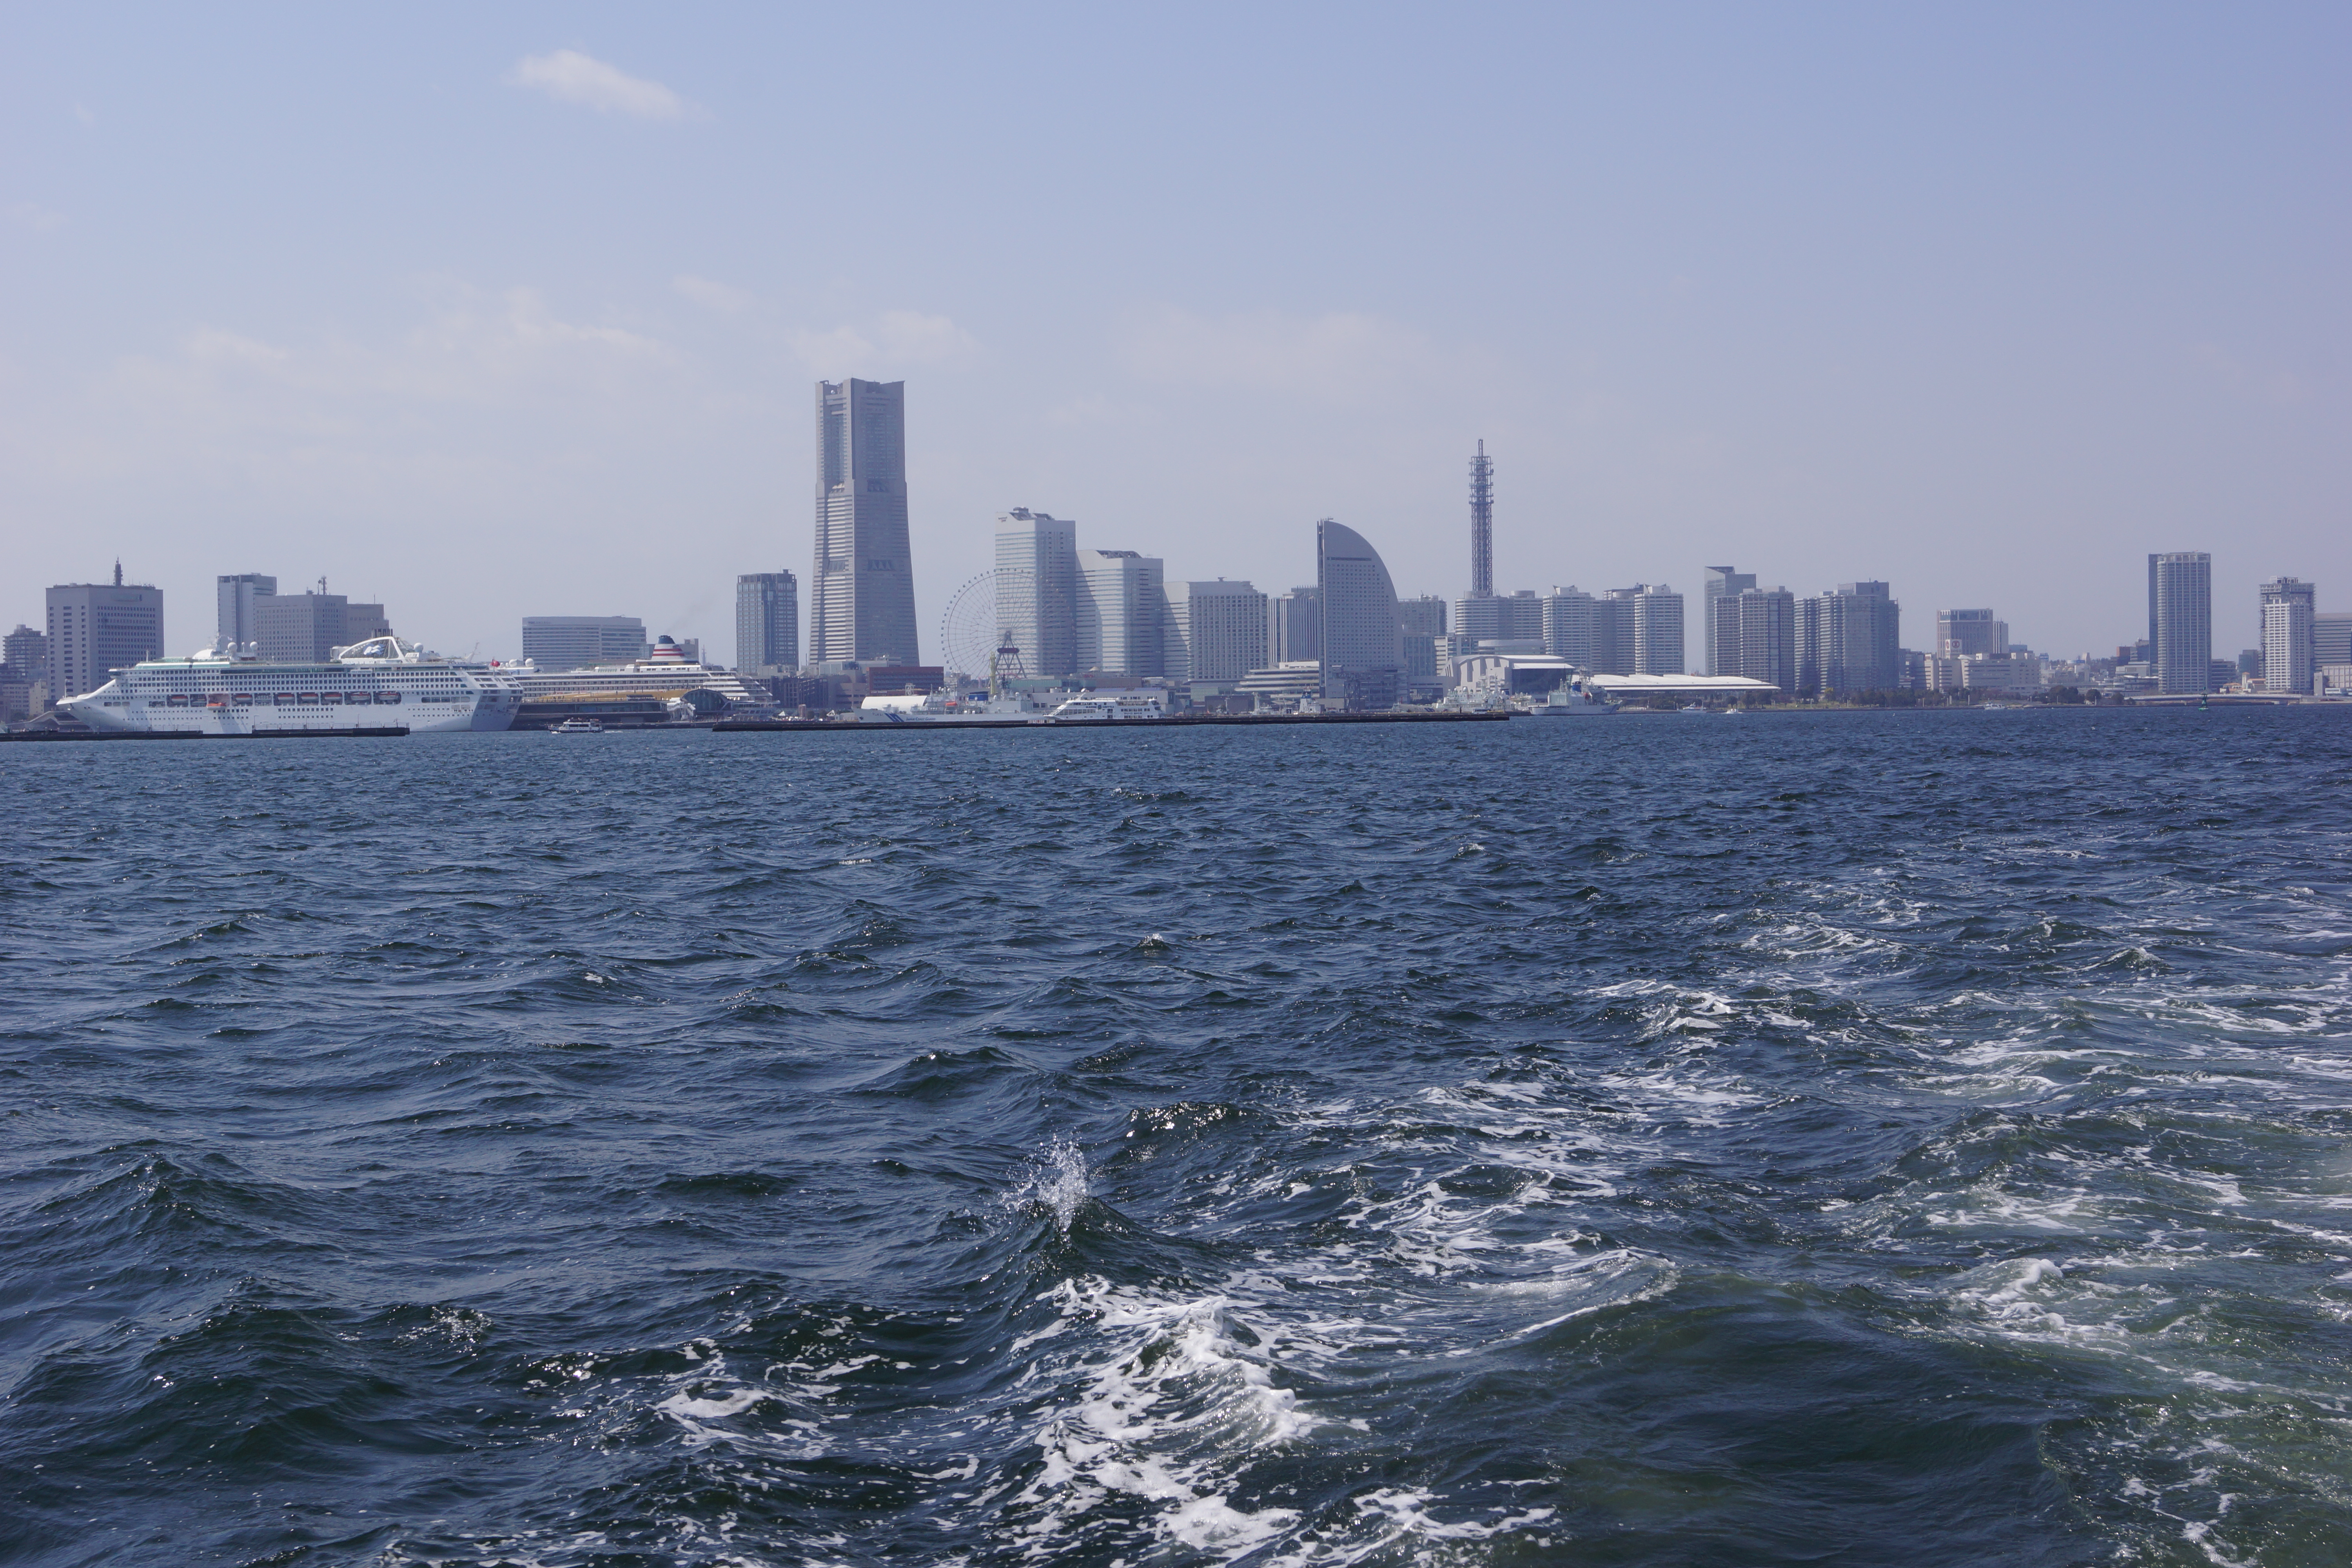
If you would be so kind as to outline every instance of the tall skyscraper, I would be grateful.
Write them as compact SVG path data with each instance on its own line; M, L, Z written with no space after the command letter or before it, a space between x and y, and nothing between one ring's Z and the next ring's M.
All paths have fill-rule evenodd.
M1703 619L1705 644L1705 673L1711 675L1736 673L1726 668L1722 660L1736 656L1736 649L1718 653L1717 628L1715 607L1718 599L1736 599L1738 595L1757 585L1755 574L1740 574L1728 565L1706 567L1703 585Z
M1318 661L1322 656L1321 595L1317 585L1299 585L1269 600L1269 651L1274 665Z
M220 647L257 644L259 637L255 600L277 594L277 578L262 574L223 574L216 578L216 634Z
M739 575L736 614L736 668L743 675L772 677L793 675L799 666L799 610L796 578L789 570Z
M1164 674L1167 629L1163 562L1132 550L1077 550L1077 591L1076 610L1076 659L1081 670L1140 677Z
M816 403L818 445L815 567L811 594L809 657L812 664L849 661L911 665L920 664L909 552L903 382L884 384L852 379L818 384Z
M1076 626L1077 573L1075 521L1018 507L998 516L995 539L997 626L1002 642L1020 650L1021 667L1029 678L1057 678L1079 671Z
M2315 585L2290 576L2261 584L2263 686L2266 691L2288 691L2307 695L2313 693L2315 669L2314 637L2315 613Z
M521 656L541 669L560 670L646 659L649 651L643 621L635 616L524 616L521 625Z
M124 584L119 561L110 584L65 584L49 587L47 594L47 628L49 701L56 704L104 685L111 670L163 655L163 595L156 586Z
M2210 646L2210 557L2207 552L2179 552L2151 555L2151 584L2154 602L2154 658L2160 693L2190 694L2207 692L2212 686Z
M1321 658L1326 696L1346 696L1353 706L1383 710L1396 703L1402 668L1397 602L1391 576L1377 552L1356 531L1326 518L1317 523L1318 581L1323 614Z
M1170 678L1199 682L1233 683L1268 663L1268 597L1247 582L1222 580L1186 583L1171 595L1171 644L1165 672Z
M1494 595L1492 534L1493 468L1480 438L1471 466L1470 506L1471 510L1471 598L1484 598Z

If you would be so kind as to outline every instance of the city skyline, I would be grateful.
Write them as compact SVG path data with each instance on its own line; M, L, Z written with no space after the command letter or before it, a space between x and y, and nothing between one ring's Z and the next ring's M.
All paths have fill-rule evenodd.
M2352 575L2345 338L2347 105L2328 67L2352 40L2342 9L1907 12L1493 12L1513 46L1469 70L1448 17L1249 17L1263 51L1221 50L1216 23L933 16L904 29L859 13L796 18L719 5L683 22L619 12L269 16L227 6L123 33L69 8L12 17L0 110L16 156L0 176L0 261L27 310L0 335L0 498L31 586L97 576L117 552L184 606L250 563L405 607L421 640L494 654L524 613L616 608L724 640L732 582L695 558L806 572L807 384L851 377L919 384L910 475L917 631L928 637L954 586L990 565L986 521L1011 504L1044 505L1161 554L1171 580L1310 581L1312 519L1333 515L1375 542L1406 593L1463 593L1462 466L1480 438L1496 457L1496 585L1671 582L1695 598L1704 563L1748 563L1800 593L1858 576L1891 581L1912 605L1995 604L2035 646L2082 651L2127 638L2135 585L2107 570L2117 556L2213 546L2218 646L2252 646L2254 587L2285 571L2326 585ZM890 58L907 99L890 126L806 155L807 132L753 81L808 55ZM1088 133L1000 110L1014 66L1062 81ZM608 103L560 96L520 65L563 47L630 91ZM948 244L1014 214L1052 247ZM856 254L815 242L818 213L861 213ZM1257 104L1248 126L1202 104Z

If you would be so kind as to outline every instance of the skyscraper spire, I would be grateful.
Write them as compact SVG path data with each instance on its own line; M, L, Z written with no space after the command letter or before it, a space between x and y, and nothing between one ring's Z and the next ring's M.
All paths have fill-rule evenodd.
M1490 597L1493 594L1492 525L1492 463L1486 454L1482 438L1471 464L1471 596Z

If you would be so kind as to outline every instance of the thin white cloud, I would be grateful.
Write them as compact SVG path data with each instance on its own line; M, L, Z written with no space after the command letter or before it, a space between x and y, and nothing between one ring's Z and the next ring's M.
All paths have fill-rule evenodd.
M705 308L729 312L741 311L757 301L750 292L716 281L691 275L678 275L673 280L673 288L681 296Z
M509 78L510 84L541 91L558 100L650 120L679 119L695 111L693 106L662 83L629 76L614 66L576 50L565 49L521 59Z
M905 310L885 310L869 330L845 323L823 332L802 332L793 337L794 348L815 374L829 376L911 366L939 367L970 357L979 347L973 336L949 318Z
M47 232L63 226L67 220L64 216L32 203L16 203L2 210L8 220L37 232Z

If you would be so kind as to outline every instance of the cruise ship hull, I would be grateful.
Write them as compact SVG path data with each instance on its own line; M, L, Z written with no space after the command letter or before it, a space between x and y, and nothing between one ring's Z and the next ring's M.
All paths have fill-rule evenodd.
M114 672L107 684L60 705L97 731L236 736L388 731L425 733L507 730L520 707L520 693L500 670L411 655L394 638L353 648L385 647L391 658L346 657L319 664L275 664L208 657L146 661Z

